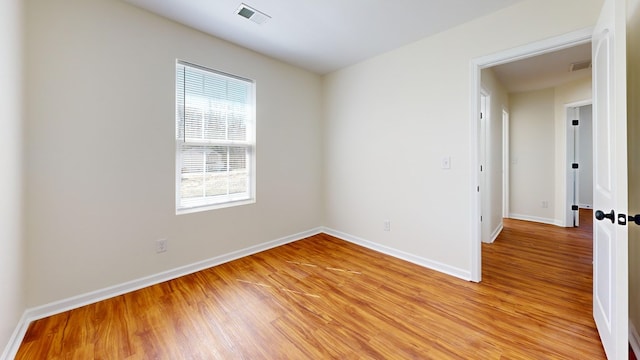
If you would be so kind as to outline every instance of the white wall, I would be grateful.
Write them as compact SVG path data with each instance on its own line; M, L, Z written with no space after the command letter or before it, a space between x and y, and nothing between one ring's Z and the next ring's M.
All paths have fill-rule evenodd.
M550 223L554 223L554 204L555 190L554 186L555 144L554 92L553 88L511 94L510 99L510 184L510 217L520 219ZM542 206L542 202L547 202L546 208Z
M567 215L571 205L568 200L567 183L570 164L567 160L567 105L579 102L587 102L591 100L591 76L577 80L552 88L528 92L510 94L511 125L510 134L510 209L512 217L521 219L544 222L564 226L572 226L572 222ZM526 158L523 165L519 154L525 154ZM548 208L542 208L542 201L548 201Z
M326 77L325 175L326 183L326 225L341 232L420 257L431 265L462 277L470 277L472 248L469 218L471 182L469 136L470 61L475 58L593 25L601 6L601 1L570 0L559 2L551 0L528 0L495 13L336 72ZM439 167L443 156L451 156L451 169L444 170ZM391 220L391 232L383 232L383 219Z
M640 84L640 0L629 0L627 28L627 71L628 80L627 84L628 108L628 145L629 177L628 181L629 187L629 214L640 214L640 167L640 128ZM640 337L638 333L640 329L640 226L629 225L629 308L630 322L636 330L634 342L636 355L640 355Z
M0 332L0 358L4 357L5 348L25 308L24 260L22 189L22 153L23 149L22 134L22 35L22 2L17 0L0 1L0 80L0 150L0 166L1 170L0 191Z
M492 69L488 68L482 70L481 77L482 86L490 92L490 113L488 117L487 139L486 143L487 157L485 165L486 187L482 202L484 209L483 213L482 234L482 240L486 242L493 241L502 228L503 222L503 214L502 210L503 204L503 135L502 112L509 109L507 90L504 87L497 79Z
M161 18L122 2L109 0L68 0L52 1L31 0L27 7L28 38L27 43L28 148L27 169L28 305L35 306L132 280L322 226L321 171L321 80L319 76L282 63ZM176 58L253 79L257 85L257 204L192 214L176 216L174 204L174 82ZM155 254L153 240L168 237L168 253Z

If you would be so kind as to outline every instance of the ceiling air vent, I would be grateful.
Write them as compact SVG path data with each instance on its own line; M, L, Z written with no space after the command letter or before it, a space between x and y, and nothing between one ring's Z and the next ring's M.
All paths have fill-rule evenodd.
M569 67L569 72L574 72L580 70L587 69L591 68L591 60L583 60L585 61L574 62L576 63L571 63Z
M243 3L239 6L236 12L237 14L258 24L263 24L271 18L270 16L247 5Z

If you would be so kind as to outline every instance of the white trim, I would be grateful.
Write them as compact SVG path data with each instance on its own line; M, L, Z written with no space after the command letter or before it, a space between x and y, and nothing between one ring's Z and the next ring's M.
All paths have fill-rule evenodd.
M0 354L0 360L7 360L14 359L25 336L30 323L27 319L26 310L22 316L17 325L2 354Z
M570 118L569 115L569 110L579 108L583 106L592 105L592 99L582 100L564 104L565 126L565 147L564 172L565 194L564 204L558 204L566 210L563 212L562 225L564 227L570 227L574 226L573 221L573 211L570 206L575 205L574 195L573 191L580 187L578 184L574 185L572 181L574 172L570 165L574 160L571 155L575 156L574 152L575 142L578 141L574 128L571 123L571 120L579 118L579 112Z
M564 104L565 109L566 108L575 107L580 107L584 106L593 105L593 99L589 98L591 99L587 99Z
M413 263L420 266L453 276L464 280L471 281L471 275L469 271L451 266L392 248L355 236L329 228L322 228L322 232L335 237L372 250L403 260Z
M520 60L572 47L590 42L592 38L594 27L591 26L555 37L549 38L539 41L477 58L472 60L474 63L478 64L483 68L495 66Z
M502 158L503 166L503 207L502 216L507 218L510 211L510 136L510 114L508 109L503 106L502 109L502 144L503 160Z
M481 282L481 232L480 209L481 203L479 191L480 179L478 168L480 162L479 149L479 128L477 118L480 108L481 74L481 65L472 60L470 63L470 108L469 157L470 158L469 165L469 195L471 207L469 207L470 231L470 264L471 280L477 282Z
M564 204L558 204L564 210L562 219L565 227L579 226L579 218L578 213L572 210L572 206L577 204L578 199L576 194L579 188L577 182L577 177L576 170L571 167L577 156L577 145L578 137L577 135L578 129L571 124L573 119L579 120L579 112L576 107L565 104L564 107L565 124L564 128L565 132L565 155L563 167L564 168L563 177L563 181L565 184L565 193Z
M29 325L33 321L74 309L137 290L174 279L260 252L303 239L321 233L323 229L319 227L310 230L242 249L201 261L116 285L101 289L25 310L25 311L0 359L7 360L14 358L21 344Z
M503 223L501 222L497 228L491 234L489 243L493 243L495 241L502 231L504 227Z
M561 226L561 222L559 222L554 219L539 217L527 215L522 214L510 213L509 218L517 220L529 221L534 222L547 224Z
M629 342L633 351L636 356L636 358L640 357L640 335L635 327L633 323L630 318L629 323Z
M469 209L470 237L470 256L471 264L470 275L472 280L477 282L481 281L482 265L479 210L481 202L476 189L479 183L478 167L479 161L477 152L478 148L478 137L477 116L480 106L479 102L480 94L481 69L527 58L590 42L593 32L593 26L565 34L496 53L472 59L470 63L470 95L469 122L470 126L469 139L469 162L470 176L469 193L470 205Z
M488 152L488 134L491 120L491 92L487 90L481 81L480 88L480 116L477 115L479 130L478 144L479 166L475 171L479 171L479 192L481 207L480 206L481 228L480 238L482 242L490 242L489 230L491 210L490 206L492 202L489 197L490 193L489 178L487 174Z

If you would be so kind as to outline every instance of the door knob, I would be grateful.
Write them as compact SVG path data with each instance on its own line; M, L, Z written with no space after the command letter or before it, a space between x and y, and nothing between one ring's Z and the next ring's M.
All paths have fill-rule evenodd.
M598 220L602 220L606 218L610 220L613 224L614 222L615 213L614 210L611 210L610 213L604 213L603 211L599 210L598 209L595 213L595 218Z
M640 225L640 214L637 214L634 216L629 215L628 218L629 223L633 222L637 225Z

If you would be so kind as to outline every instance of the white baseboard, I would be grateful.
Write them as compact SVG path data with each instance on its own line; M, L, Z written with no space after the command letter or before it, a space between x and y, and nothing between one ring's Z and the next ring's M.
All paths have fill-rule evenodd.
M637 330L632 321L630 319L629 322L629 341L632 349L637 358L640 358L640 335Z
M322 229L324 233L378 252L416 264L426 268L438 271L464 280L471 281L471 275L470 271L465 270L450 266L439 262L414 255L367 240L326 227Z
M27 309L24 313L2 355L0 360L9 360L14 358L27 331L29 324L33 321L100 301L127 293L193 273L231 261L318 234L322 232L321 227L253 246L173 269L113 286L68 298L33 308Z
M501 222L498 227L494 230L490 236L490 241L489 239L488 243L492 243L495 241L502 231L504 226L502 222Z
M553 225L560 226L559 223L554 219L545 218L527 215L510 213L509 218L517 220L521 220L535 222Z
M2 354L0 354L0 360L7 360L14 359L25 335L26 335L27 330L30 323L26 316L26 311L22 316Z

